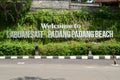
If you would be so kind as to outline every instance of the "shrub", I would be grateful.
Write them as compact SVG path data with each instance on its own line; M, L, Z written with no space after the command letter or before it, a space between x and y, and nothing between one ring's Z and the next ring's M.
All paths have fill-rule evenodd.
M63 42L65 43L50 43L45 45L41 45L37 43L32 43L34 44L24 42L24 45L23 42L18 43L20 42L10 43L9 42L7 43L1 44L0 47L0 56L5 56L3 55L8 56L15 55L19 56L26 55L33 55L34 53L34 49L36 45L38 45L40 49L39 50L40 55L49 56L65 56L80 55L88 55L88 47L91 46L92 51L93 55L114 55L112 54L116 55L120 55L120 45L118 44L102 44L104 43L98 44L85 44L77 42L71 42L71 44L67 43Z
M26 45L26 43L23 42L23 43L19 43L19 42L12 42L12 43L9 43L9 42L3 44L1 43L1 45L0 45L0 55L12 56L11 55L18 55L18 56L21 56L21 55L32 55L33 53L34 48L33 45L29 44L29 46L28 45ZM24 43L24 44L23 43Z

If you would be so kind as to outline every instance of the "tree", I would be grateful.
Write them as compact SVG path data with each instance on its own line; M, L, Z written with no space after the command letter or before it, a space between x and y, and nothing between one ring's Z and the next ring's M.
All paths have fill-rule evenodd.
M3 15L5 20L6 22L7 20L7 11L8 13L7 8L6 2L9 0L0 0L0 4L1 16Z
M22 16L30 9L31 4L31 0L0 0L0 10L1 14L0 12L1 17L0 21L1 19L1 21L7 23L5 22L10 23L12 22L13 24L17 23Z

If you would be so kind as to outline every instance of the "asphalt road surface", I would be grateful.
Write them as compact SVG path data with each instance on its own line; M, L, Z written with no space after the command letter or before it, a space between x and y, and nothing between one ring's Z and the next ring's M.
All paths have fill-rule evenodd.
M113 65L113 61L111 60L72 60L66 59L62 60L52 59L26 59L28 60L23 59L19 60L19 59L12 60L8 59L6 60L0 60L0 80L120 80L120 60L118 60L118 64L117 65Z

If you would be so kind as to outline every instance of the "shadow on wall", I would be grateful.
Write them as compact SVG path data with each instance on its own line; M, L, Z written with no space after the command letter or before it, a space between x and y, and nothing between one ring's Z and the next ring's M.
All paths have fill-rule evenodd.
M20 78L9 79L12 80L66 80L63 78L59 78L53 79L55 78L44 79L37 77L18 77Z

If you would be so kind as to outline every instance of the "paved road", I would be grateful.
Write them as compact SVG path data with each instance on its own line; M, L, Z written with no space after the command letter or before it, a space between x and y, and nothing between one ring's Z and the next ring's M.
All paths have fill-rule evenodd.
M41 59L36 60L32 59L23 60L25 59L20 60L16 59L17 60L11 60L7 59L9 60L0 60L0 80L119 80L120 78L120 68L119 63L120 65L120 60L118 61L118 65L113 65L113 61L111 60L71 60L65 59L67 60L63 60L49 59L51 60L46 59L45 61L45 59L39 60Z

